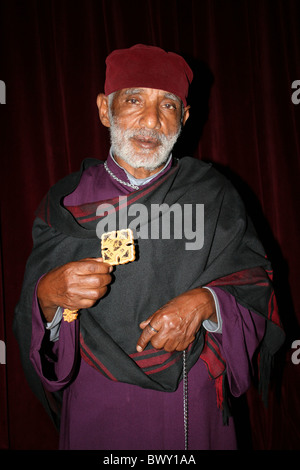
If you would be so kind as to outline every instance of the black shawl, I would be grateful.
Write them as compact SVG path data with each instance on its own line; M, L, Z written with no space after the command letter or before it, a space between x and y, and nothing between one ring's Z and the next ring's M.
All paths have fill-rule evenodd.
M167 208L179 203L183 209L193 203L192 215L196 216L195 204L204 204L204 244L199 250L186 250L186 243L192 241L183 237L166 239L151 239L151 217L141 218L138 228L148 223L149 239L136 238L137 260L131 263L117 266L114 271L114 279L107 294L92 308L79 312L81 357L109 379L136 384L142 387L171 392L177 388L182 376L182 352L169 353L155 350L150 344L143 353L136 353L136 342L141 333L139 324L172 298L190 289L201 286L217 285L234 295L239 303L267 320L265 336L261 345L260 358L262 383L268 382L270 359L282 344L284 337L280 324L270 277L271 267L240 199L230 182L214 170L212 166L186 156L174 164L171 170L154 183L129 194L126 200L117 198L106 202L114 206L117 214L124 210L124 200L127 210L135 204L142 204L150 216L152 204L165 204ZM102 201L71 208L63 207L63 198L75 189L85 168L102 163L96 160L85 160L80 171L68 176L53 186L39 208L33 230L34 247L27 265L21 298L15 312L14 331L19 341L25 370L35 392L40 396L40 386L29 362L30 333L31 329L31 306L34 287L40 276L58 265L88 257L101 257L98 222L102 220L97 214L97 208ZM222 396L226 366L212 335L208 334L201 327L187 354L188 371L201 356L206 363L211 377L223 383L218 386ZM129 225L137 215L126 217ZM118 216L116 229L127 227L118 225Z

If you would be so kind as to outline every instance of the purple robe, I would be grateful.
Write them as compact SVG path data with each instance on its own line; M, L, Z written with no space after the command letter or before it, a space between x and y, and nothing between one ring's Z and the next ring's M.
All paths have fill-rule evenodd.
M41 358L41 344L45 336L45 328L35 294L33 304L31 360L45 388L51 392L64 388L60 435L60 449L109 450L184 450L183 390L182 383L174 393L156 391L129 384L112 381L106 378L80 358L78 351L79 336L78 322L62 322L58 341L53 344L52 349L56 358L55 367L56 381L44 375L42 364L47 358ZM219 288L213 287L218 298L223 322L222 333L214 335L221 348L221 352L226 361L228 382L230 391L233 396L239 396L247 391L250 385L252 371L249 364L263 336L265 329L265 319L239 305L233 296ZM229 450L237 448L234 420L230 417L228 426L223 424L222 412L217 406L215 383L210 378L201 357L188 374L189 404L189 450ZM80 184L72 194L65 198L65 205L69 206L108 199L130 193L132 189L123 185L111 177L102 166L89 168L83 175ZM109 158L108 165L115 175L126 181L125 172Z

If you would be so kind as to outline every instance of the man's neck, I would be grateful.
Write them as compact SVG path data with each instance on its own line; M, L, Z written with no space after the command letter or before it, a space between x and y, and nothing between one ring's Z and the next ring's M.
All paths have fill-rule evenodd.
M170 163L172 159L172 154L170 154L166 162L159 168L154 172L150 172L150 176L149 173L146 177L140 178L136 177L132 172L128 171L124 164L125 163L122 159L120 165L119 160L113 154L111 148L110 152L110 156L115 163L120 168L125 172L130 182L139 186L143 185L151 181L151 179L159 175L159 173L163 172L167 167Z
M143 167L135 168L134 168L118 156L114 155L113 157L117 164L125 170L136 179L145 179L149 177L154 175L159 172L165 167L165 163L161 165L161 166L153 170L150 170Z

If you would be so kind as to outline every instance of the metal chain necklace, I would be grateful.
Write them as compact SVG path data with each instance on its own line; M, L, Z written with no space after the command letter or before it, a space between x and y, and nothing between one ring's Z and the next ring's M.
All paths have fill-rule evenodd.
M130 187L137 190L139 189L139 186L133 184L129 182L126 182L120 179L116 176L115 177L114 173L108 168L106 160L104 163L104 167L107 172L109 173L111 177L117 181L122 184Z
M186 365L186 351L183 351L183 400L184 422L184 434L185 446L185 450L188 450L188 377ZM116 176L115 177L114 173L108 168L106 160L104 163L104 167L107 172L111 177L117 181L122 184L130 187L137 190L139 189L139 187L131 183L123 181Z
M188 450L188 378L186 360L186 351L187 350L183 351L183 400L184 420L184 430L185 446L185 450Z

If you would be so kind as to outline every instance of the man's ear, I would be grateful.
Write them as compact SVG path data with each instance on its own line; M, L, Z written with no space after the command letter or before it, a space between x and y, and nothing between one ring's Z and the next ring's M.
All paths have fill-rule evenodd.
M189 113L190 107L191 106L188 106L184 108L184 111L182 119L182 126L184 126L189 117L190 111Z
M110 127L110 123L108 109L109 111L108 97L104 94L102 93L97 96L97 105L99 113L99 117L102 124L107 127Z

